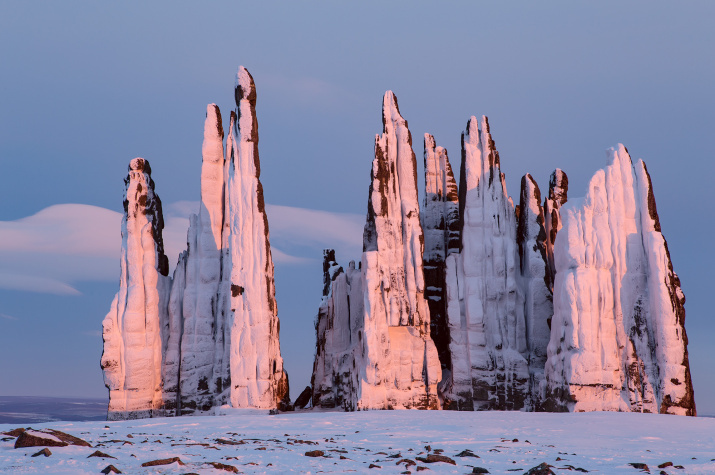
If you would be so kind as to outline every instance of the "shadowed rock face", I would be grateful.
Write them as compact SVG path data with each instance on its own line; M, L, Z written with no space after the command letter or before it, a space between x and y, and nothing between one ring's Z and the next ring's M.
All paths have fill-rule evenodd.
M224 134L220 111L214 103L207 106L202 152L201 203L198 215L191 215L187 238L188 248L180 256L172 281L164 277L168 271L161 240L161 203L154 193L148 163L141 158L131 162L125 198L124 246L120 292L105 323L105 356L102 363L110 393L110 419L189 414L206 411L217 405L229 404L235 407L286 408L290 405L288 379L283 367L279 344L279 329L268 225L260 178L255 84L247 70L242 67L238 70L235 93L237 109L231 115L230 129L224 150ZM122 307L126 293L137 308L144 308L146 314L134 319L146 323L143 327L116 323L126 311ZM141 367L142 380L134 377L131 389L125 391L127 367ZM146 266L149 251L155 254L155 267ZM142 348L128 347L129 341L147 341ZM125 400L137 400L128 409ZM118 361L115 354L121 354L124 361ZM142 231L140 246L136 236Z
M684 327L684 298L660 229L650 178L642 160L634 165L625 147L620 146L610 150L608 166L593 175L585 198L571 201L561 208L562 229L558 233L554 247L556 274L554 284L554 314L546 368L547 392L549 408L576 411L608 410L696 415L687 354L687 338Z
M430 333L437 349L443 373L451 370L451 354L449 348L450 338L447 320L447 306L445 278L445 260L447 255L459 252L460 241L459 224L459 202L457 186L448 157L446 149L436 146L434 138L428 134L424 135L425 195L422 222L425 238L424 264L425 286L425 295L427 299L430 313Z
M529 388L525 406L526 410L540 410L539 388L544 378L544 370L550 333L549 323L553 314L552 294L547 285L546 276L547 272L546 233L544 227L544 214L540 205L541 197L539 187L529 173L522 178L516 238L518 251L517 298L517 332L525 332L526 347L518 349L528 363L529 371Z
M529 373L527 360L522 355L528 348L523 320L518 321L517 302L517 262L515 209L507 193L498 153L490 133L487 118L483 116L480 123L472 116L462 137L462 160L459 195L461 235L461 253L447 256L446 262L447 310L451 340L452 370L451 387L445 387L445 405L451 408L465 410L506 409L520 409L524 407L528 392Z
M543 211L544 215L544 225L546 237L545 245L547 265L546 270L546 284L552 294L555 275L554 250L553 251L556 236L561 227L561 221L559 211L560 207L567 201L568 185L568 179L566 174L561 170L557 168L551 175L549 183L549 191L548 196L544 201Z

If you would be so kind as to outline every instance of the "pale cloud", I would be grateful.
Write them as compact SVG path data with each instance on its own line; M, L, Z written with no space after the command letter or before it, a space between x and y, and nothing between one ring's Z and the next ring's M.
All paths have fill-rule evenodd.
M1 318L9 320L18 320L18 318L7 314L0 313L0 318Z
M118 281L121 244L121 213L92 205L72 204L61 204L48 207L31 216L12 221L0 221L0 288L63 295L80 295L76 283L92 281ZM319 258L323 247L336 248L341 256L359 256L362 244L362 218L358 215L338 213L267 204L273 258L277 265L300 265ZM166 253L173 268L180 252L186 249L186 238L190 214L198 209L198 202L181 201L165 205L165 228L163 234ZM283 247L291 249L300 248L306 256L298 256L283 251Z

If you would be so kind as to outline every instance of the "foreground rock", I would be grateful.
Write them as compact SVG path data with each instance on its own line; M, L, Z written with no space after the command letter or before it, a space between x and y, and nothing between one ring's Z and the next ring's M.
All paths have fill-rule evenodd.
M586 197L580 200L570 200L560 211L563 227L558 233L554 247L556 273L554 287L554 314L546 368L551 409L577 411L624 411L664 413L695 416L696 412L688 360L684 305L685 299L672 265L666 242L662 234L650 178L642 159L634 164L624 146L608 151L608 165L591 179Z
M20 432L12 431L19 434L14 444L14 448L34 447L39 446L62 447L70 445L88 447L92 445L81 439L66 433L50 429L46 429L42 431L27 429Z

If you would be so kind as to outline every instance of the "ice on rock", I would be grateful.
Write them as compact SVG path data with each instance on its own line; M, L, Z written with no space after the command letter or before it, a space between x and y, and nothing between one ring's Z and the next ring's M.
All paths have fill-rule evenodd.
M430 314L424 294L423 251L424 243L417 192L416 160L407 123L400 115L395 95L389 90L383 99L383 134L376 137L368 204L368 212L363 239L363 252L360 270L350 268L347 273L338 268L331 274L333 254L326 254L326 291L316 323L318 340L314 370L314 405L340 405L346 409L439 408L437 385L441 378L441 370L436 348L430 336ZM330 387L331 375L338 375L339 384Z
M517 334L525 333L526 348L519 348L519 352L527 359L529 371L529 389L525 403L525 410L541 410L540 386L544 378L544 369L547 356L547 348L550 337L550 323L553 313L552 294L548 286L547 273L547 239L544 224L544 212L540 205L541 199L539 187L529 173L522 178L516 237L519 261L517 283Z
M183 331L181 339L180 388L181 413L209 410L213 405L213 395L216 391L212 388L215 352L214 337L215 318L217 314L217 295L221 272L221 236L223 221L223 172L224 162L223 141L224 135L219 108L214 104L209 104L204 125L203 159L201 174L201 199L199 213L190 217L190 227L187 238L188 246L184 272L185 286L183 292Z
M441 364L444 378L451 369L450 338L447 320L447 306L445 276L445 260L448 255L459 252L460 241L459 224L459 201L457 185L448 157L447 150L436 145L434 137L425 133L424 143L425 196L422 214L422 224L424 232L424 264L425 286L424 294L427 299L430 313L430 332L436 346Z
M678 278L673 269L666 242L662 235L650 178L642 160L634 164L624 146L608 150L608 165L594 175L589 184L585 198L568 202L560 210L562 226L556 237L554 255L556 272L554 286L554 313L546 367L547 393L551 410L590 411L597 410L645 412L696 415L688 360L687 341L684 325L684 298Z
M447 313L451 340L452 380L445 390L445 407L462 410L519 409L524 407L529 388L529 369L525 356L528 348L523 321L518 321L517 304L517 266L515 209L512 200L508 197L504 176L501 172L499 156L491 136L487 119L483 116L480 123L472 116L462 137L462 158L459 193L461 242L461 252L446 257Z
M568 185L568 177L562 170L557 168L551 175L549 183L549 192L548 196L544 201L543 211L544 213L544 224L546 236L546 242L545 240L547 265L546 269L547 275L547 286L552 294L555 275L555 268L553 248L557 233L561 228L561 221L559 211L560 207L567 201Z
M112 420L141 418L158 414L163 405L162 394L162 350L169 334L164 330L168 317L167 310L171 281L168 275L168 261L163 249L162 230L164 226L160 199L155 193L149 162L141 158L134 158L129 165L128 175L125 179L124 214L121 227L122 241L120 264L120 288L103 323L103 336L104 346L101 361L105 384L109 391L108 419Z
M312 379L312 401L313 407L333 408L338 407L348 410L356 409L359 386L356 367L361 358L359 345L363 330L363 299L361 270L356 268L353 260L346 271L335 261L335 251L327 248L324 252L323 277L324 286L322 302L315 322L317 342Z
M244 408L285 408L289 403L288 380L280 353L279 330L268 225L260 176L255 84L247 70L242 67L238 71L235 92L237 110L231 114L230 132L224 149L224 133L219 108L212 103L207 106L202 152L201 199L199 213L190 217L186 251L181 254L172 280L167 277L168 263L163 253L161 204L153 189L148 162L138 158L131 162L126 191L120 290L104 323L104 354L102 360L106 383L110 390L110 419L201 413L223 404Z
M221 300L231 307L225 312L228 317L225 326L230 345L224 353L224 359L228 363L230 383L230 405L236 407L273 408L283 404L290 404L288 380L280 353L279 338L280 327L275 296L274 270L269 241L269 232L260 174L258 147L258 127L256 117L256 91L253 79L247 70L242 67L238 71L235 91L236 107L235 125L231 129L227 185L227 206L225 219L229 227L228 246L228 263L223 264L230 266L230 297Z

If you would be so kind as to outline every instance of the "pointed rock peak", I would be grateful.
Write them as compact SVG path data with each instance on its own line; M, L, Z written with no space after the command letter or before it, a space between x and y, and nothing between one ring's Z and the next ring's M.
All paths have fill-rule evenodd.
M549 199L556 201L559 205L563 205L567 201L568 183L568 178L565 172L558 168L551 173L549 184Z
M425 132L424 137L424 149L427 150L431 149L435 149L436 145L436 143L434 137L430 134Z
M204 133L204 140L209 140L217 138L223 141L224 133L221 115L219 107L215 104L212 103L207 105Z
M397 98L391 90L389 90L384 94L383 103L383 133L388 133L387 123L391 123L395 126L403 126L407 127L407 122L401 115L398 104Z
M235 97L236 104L238 107L241 100L245 99L255 105L256 100L256 93L255 84L252 76L246 68L242 66L240 66L236 76Z
M151 174L151 168L148 161L142 158L138 157L131 160L128 167L128 172L135 171L142 171L149 175Z
M477 118L475 116L471 116L467 123L466 129L463 135L470 139L465 141L469 142L478 142L479 138L479 126Z

